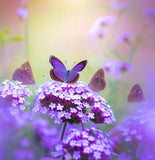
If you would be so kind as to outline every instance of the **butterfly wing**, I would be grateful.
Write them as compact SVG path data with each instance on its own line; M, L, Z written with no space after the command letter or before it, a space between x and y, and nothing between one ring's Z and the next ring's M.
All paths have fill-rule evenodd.
M71 71L68 72L68 76L66 78L66 82L69 83L75 83L79 78L79 73L78 72L82 71L85 67L87 63L87 60L83 60L85 61L82 61L77 64L73 67Z
M144 97L142 89L139 84L135 84L132 88L128 96L128 102L132 103L136 102L140 102L144 100Z
M50 70L50 75L51 79L55 80L56 81L64 82L67 72L67 70L63 63L56 57L52 55L51 55L49 59L50 64L53 66L53 69Z
M51 79L56 81L63 82L64 82L64 75L65 77L64 73L63 76L61 70L51 69L50 71L50 75Z
M106 82L104 78L104 71L101 67L93 76L88 85L91 90L97 92L99 92L105 89L106 85Z
M67 71L67 70L63 63L56 57L52 55L51 55L49 59L49 63L53 66L54 69L61 69L62 70Z
M82 61L77 64L72 68L71 72L79 72L83 70L87 64L87 60L83 60L85 61Z
M31 85L35 84L35 82L32 71L31 67L29 62L27 60L27 62L21 65L21 67L15 70L12 77L12 80L16 80L22 82L24 86L25 85Z

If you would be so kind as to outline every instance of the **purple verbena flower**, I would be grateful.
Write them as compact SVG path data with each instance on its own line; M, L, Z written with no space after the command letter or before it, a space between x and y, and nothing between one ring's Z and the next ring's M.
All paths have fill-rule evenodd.
M22 8L18 8L16 11L17 15L22 19L25 19L28 15L28 11L27 10Z
M59 82L51 81L44 84L38 88L36 96L36 100L34 106L33 111L39 113L51 115L52 119L54 116L55 120L55 123L68 122L72 124L73 123L81 123L79 122L86 123L92 121L96 123L104 123L108 124L113 122L115 119L112 111L110 107L104 99L100 96L94 92L89 89L87 85L81 82L78 82L74 84L61 83Z
M111 159L111 155L113 154L112 141L108 138L108 134L104 133L101 131L94 128L90 128L83 131L82 131L78 129L70 129L67 134L67 137L63 140L61 146L59 143L59 147L56 147L56 151L62 153L62 149L63 151L63 153L66 160L72 158L76 160L85 159L94 159L98 160L105 159Z
M17 82L12 82L8 80L6 80L2 82L3 86L2 88L1 86L0 95L0 107L6 108L10 108L14 113L19 110L25 110L25 107L30 104L28 103L30 102L26 101L25 97L28 96L32 95L31 91L25 86L20 83L22 82L15 81Z

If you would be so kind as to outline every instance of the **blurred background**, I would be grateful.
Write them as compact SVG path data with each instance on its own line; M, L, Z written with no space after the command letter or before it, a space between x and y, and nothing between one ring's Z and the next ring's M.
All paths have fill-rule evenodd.
M155 8L155 0L115 0L111 1L101 0L66 0L62 1L56 0L7 0L0 0L0 25L1 35L2 35L5 29L9 29L8 37L17 36L17 37L3 43L5 38L1 36L0 59L0 79L11 79L13 72L28 60L31 65L35 80L38 85L50 80L49 73L51 66L49 63L49 56L53 55L57 57L70 69L77 63L82 60L87 59L88 61L87 67L80 74L80 80L88 83L93 75L102 65L107 60L113 60L117 62L130 60L130 61L134 70L126 72L119 77L115 77L108 72L105 73L105 77L107 84L106 89L100 93L112 106L117 119L121 119L121 113L128 114L127 110L131 110L136 106L128 104L127 100L127 96L131 88L135 83L139 83L143 89L145 97L152 99L154 94L155 68L155 56L154 52L155 48L155 13L153 9ZM90 31L97 19L106 16L112 16L117 20L112 24L105 24L104 28L106 32L102 35ZM25 18L21 18L17 13L17 8L25 8L28 12L28 16ZM127 32L131 37L118 42L118 37ZM124 106L130 106L129 109Z

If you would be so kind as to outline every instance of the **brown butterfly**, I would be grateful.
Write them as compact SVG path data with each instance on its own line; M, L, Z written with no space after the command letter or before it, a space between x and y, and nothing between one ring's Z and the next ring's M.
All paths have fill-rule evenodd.
M14 72L12 78L12 80L16 80L22 82L23 85L31 85L35 84L35 82L32 71L31 67L29 62L27 60L27 62L21 65L21 67L17 68Z
M99 92L105 89L106 85L106 82L104 78L104 71L101 67L93 76L88 85L91 90L97 92Z
M144 97L142 89L139 84L135 84L132 88L128 96L128 102L132 103L136 102L140 102L144 100Z

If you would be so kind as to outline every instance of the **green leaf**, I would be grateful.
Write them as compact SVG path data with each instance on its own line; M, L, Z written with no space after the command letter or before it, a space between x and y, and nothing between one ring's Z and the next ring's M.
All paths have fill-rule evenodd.
M4 46L6 42L6 41L8 38L10 33L10 29L8 28L4 29L0 29L0 42L1 46Z
M0 28L0 44L3 48L4 46L7 42L18 41L23 41L24 40L23 37L19 36L10 36L10 29L9 28L3 29Z
M6 42L15 41L23 41L25 39L23 37L19 36L11 36L13 37L9 37L6 41Z
M10 29L8 28L7 28L3 30L2 31L5 37L6 35L6 37L9 36L10 32Z

